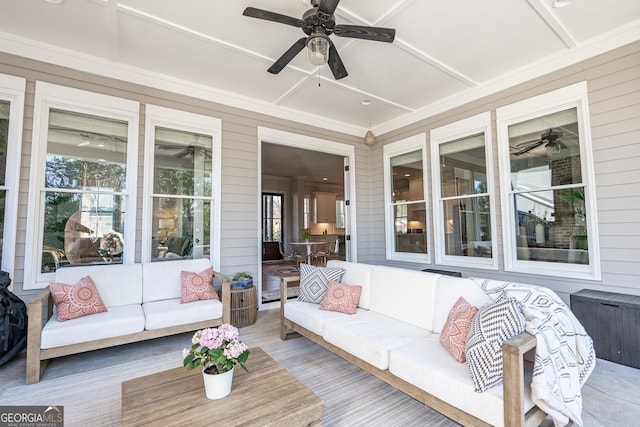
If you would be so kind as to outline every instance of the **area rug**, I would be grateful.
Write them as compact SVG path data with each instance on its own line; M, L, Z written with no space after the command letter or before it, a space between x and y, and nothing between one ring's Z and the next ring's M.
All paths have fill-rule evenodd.
M323 400L324 404L322 426L458 426L454 422L381 381L305 338L299 338L262 345L264 350ZM121 426L121 385L123 381L182 365L182 350L166 354L150 357L113 366L42 381L36 384L8 387L0 396L0 405L64 405L66 426Z
M275 290L262 291L262 301L263 303L275 301L280 301L280 289L273 289ZM300 289L298 285L294 287L289 287L287 290L287 299L297 298L299 295L299 291Z

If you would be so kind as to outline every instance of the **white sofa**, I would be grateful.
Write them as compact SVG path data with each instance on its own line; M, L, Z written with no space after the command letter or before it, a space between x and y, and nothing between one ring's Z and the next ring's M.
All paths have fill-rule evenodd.
M202 300L181 304L181 271L200 272L211 266L210 261L204 258L164 262L84 266L61 268L56 271L55 281L68 284L76 284L82 277L90 275L108 311L61 322L57 320L49 288L45 288L30 300L28 306L28 332L26 378L28 384L38 382L49 360L56 357L200 329L218 325L230 320L230 279L214 271L214 278L222 281L222 300Z
M458 363L439 342L439 336L451 308L460 296L479 308L492 300L471 279L454 277L412 270L331 260L326 266L345 269L341 282L348 285L359 285L363 287L356 315L320 310L318 304L281 299L281 339L287 339L293 332L303 335L314 341L463 425L519 426L524 425L537 425L547 415L534 405L530 397L530 388L524 377L524 354L535 348L535 338L526 332L503 344L504 370L504 387L496 386L483 393L476 393L466 362ZM281 295L285 295L286 285L297 278L283 279Z

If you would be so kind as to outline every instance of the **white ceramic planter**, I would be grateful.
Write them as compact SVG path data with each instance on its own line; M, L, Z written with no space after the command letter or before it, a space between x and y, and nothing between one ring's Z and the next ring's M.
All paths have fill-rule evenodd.
M233 374L235 366L231 370L221 374L209 374L205 373L205 367L202 371L206 397L210 399L220 399L230 394L232 386Z

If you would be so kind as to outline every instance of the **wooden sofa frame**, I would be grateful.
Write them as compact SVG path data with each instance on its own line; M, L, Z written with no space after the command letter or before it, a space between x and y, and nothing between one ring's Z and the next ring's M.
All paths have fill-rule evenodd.
M286 298L281 298L280 325L280 336L282 340L302 336L307 338L408 395L457 422L466 426L476 426L491 427L491 425L476 417L464 411L391 374L388 370L381 370L353 355L326 341L319 335L289 320L284 318L284 307L286 303ZM547 415L543 410L534 405L525 415L524 408L524 370L525 360L532 360L537 338L525 332L502 344L503 361L504 425L511 427L525 427L537 426L544 420ZM280 295L287 295L287 288L290 283L299 282L299 276L289 276L281 279Z
M26 367L26 384L38 383L50 359L105 348L141 341L173 335L219 325L230 322L231 316L230 294L231 286L231 279L214 271L214 279L222 280L221 300L223 307L223 318L151 330L145 330L135 333L119 336L46 349L41 349L41 336L43 327L53 314L53 301L48 287L42 290L28 301L28 310L27 356Z

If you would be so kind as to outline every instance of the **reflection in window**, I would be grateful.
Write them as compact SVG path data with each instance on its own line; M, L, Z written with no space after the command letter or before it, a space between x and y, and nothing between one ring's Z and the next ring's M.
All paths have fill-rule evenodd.
M2 259L4 240L4 232L6 197L6 178L8 142L9 138L9 123L10 103L7 101L0 101L0 265L2 265Z
M427 254L426 235L426 205L424 197L423 169L422 150L416 150L395 156L390 158L391 174L391 200L393 208L393 219L395 238L395 252Z
M540 261L576 264L589 264L585 198L585 187L581 164L577 107L508 126L509 136L511 191L514 202L516 217L515 231L518 260Z
M153 214L152 223L153 228L151 260L210 257L211 246L211 208L212 186L212 136L189 131L171 129L164 127L154 127L154 163L152 209Z
M485 149L485 133L481 133L460 139L439 144L441 200L443 205L443 230L446 255L492 258L491 214L487 183Z
M44 208L41 272L50 272L67 265L121 262L124 249L124 193L126 178L126 164L128 123L124 121L56 109L50 109L49 114L45 175Z

